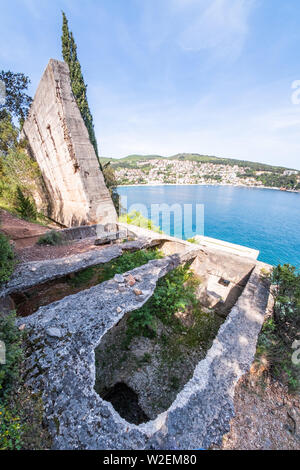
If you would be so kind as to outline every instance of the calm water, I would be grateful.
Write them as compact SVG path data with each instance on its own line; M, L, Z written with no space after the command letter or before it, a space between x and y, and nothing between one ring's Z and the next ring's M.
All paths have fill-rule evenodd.
M196 185L182 186L169 186L154 186L118 187L119 194L128 197L128 209L133 204L144 204L149 210L151 204L170 204L179 203L183 208L183 204L204 204L205 218L204 235L260 250L259 260L275 265L281 263L290 263L300 268L300 194L283 192L274 190L225 186L202 186ZM191 224L191 228L182 235L183 238L191 238L194 234L195 227ZM171 235L173 230L171 225Z

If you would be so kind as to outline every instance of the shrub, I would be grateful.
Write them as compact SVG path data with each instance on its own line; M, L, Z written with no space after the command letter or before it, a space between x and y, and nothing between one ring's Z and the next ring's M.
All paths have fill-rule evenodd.
M41 398L32 394L29 388L24 386L22 375L22 367L24 356L22 344L24 334L18 328L15 323L15 313L12 312L8 315L0 314L0 341L4 342L6 349L6 362L0 366L0 450L10 450L29 449L34 450L43 449L47 449L51 447L49 432L43 427L43 406Z
M0 314L0 341L4 342L6 351L5 358L6 362L0 366L0 450L12 450L21 448L21 436L23 427L20 422L20 417L15 409L10 409L9 400L13 390L16 388L20 380L19 368L23 356L21 346L21 333L15 325L15 314L13 311L10 315Z
M154 337L156 334L156 318L160 319L165 324L173 323L174 319L174 314L179 311L184 311L188 306L195 307L198 303L195 293L199 281L190 270L188 263L184 266L180 266L169 273L158 281L157 286L151 298L139 309L132 313L128 320L127 337L127 344L129 344L134 336Z
M101 279L102 281L110 279L116 274L121 274L143 265L154 259L158 259L163 257L162 253L156 249L150 250L141 250L132 253L126 252L121 256L115 260L113 260L105 265L102 273L101 274Z
M102 166L103 175L104 177L105 183L109 191L114 205L117 213L119 213L120 207L120 197L117 191L117 182L114 169L113 168L110 164L110 161Z
M194 238L190 238L186 240L188 241L187 242L194 244L198 244L197 240Z
M8 406L0 402L0 450L20 450L22 447L22 434L24 430L24 424L21 423L21 419L15 410L13 411L9 410Z
M124 214L119 217L119 221L125 223L132 225L135 225L139 227L144 228L151 230L155 232L162 233L162 232L159 227L155 226L152 221L144 217L141 213L137 211L134 211L128 214Z
M23 357L23 353L21 345L22 339L22 334L15 324L15 312L11 312L10 314L6 314L0 313L0 340L4 343L6 350L6 360L5 364L2 364L0 370L0 399L4 399L9 396L20 380L19 374L20 364Z
M23 218L27 220L31 220L35 221L37 217L37 212L35 204L30 198L25 196L22 191L20 187L18 185L17 189L16 198L16 209L19 215Z
M294 351L292 346L298 335L300 328L300 275L293 266L287 264L276 266L268 276L273 288L272 292L274 297L274 307L272 316L267 319L264 324L258 342L256 358L259 361L263 356L267 361L270 373L277 379L284 383L288 384L290 391L294 391L299 390L299 370L300 366L292 363L292 355Z
M87 268L77 273L70 279L69 283L76 288L89 283L97 273L98 277L97 282L100 283L113 278L115 274L121 274L131 270L144 264L153 259L158 259L162 257L162 255L159 250L155 249L151 250L142 250L132 253L125 252L123 255L103 265L96 266Z
M51 231L46 233L40 237L37 243L40 245L49 245L53 246L62 244L63 240L62 239L62 235L58 232L54 230Z
M11 246L6 236L0 232L0 284L4 282L8 281L13 271L14 265L14 254Z
M13 212L17 212L19 205L17 188L20 187L22 194L25 192L26 196L41 193L41 185L42 183L40 171L37 163L30 158L22 149L12 148L6 155L0 153L0 200L1 206ZM34 210L35 208L32 198L28 198ZM35 220L31 213L29 217L30 219ZM23 217L22 213L18 215ZM24 217L28 217L26 213Z

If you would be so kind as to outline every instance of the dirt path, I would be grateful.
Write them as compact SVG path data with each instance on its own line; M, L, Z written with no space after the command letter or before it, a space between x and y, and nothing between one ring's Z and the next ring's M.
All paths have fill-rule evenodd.
M49 228L33 223L29 222L17 217L6 211L0 209L0 230L9 238L14 241L15 248L21 248L33 245L37 241L40 236L49 230Z
M17 217L6 211L0 209L0 230L13 241L14 246L18 261L23 262L35 261L49 259L54 259L68 256L72 254L80 253L92 250L100 250L104 247L94 245L94 238L89 238L66 243L56 246L40 246L36 244L40 236L54 227L47 227L37 224L29 222Z

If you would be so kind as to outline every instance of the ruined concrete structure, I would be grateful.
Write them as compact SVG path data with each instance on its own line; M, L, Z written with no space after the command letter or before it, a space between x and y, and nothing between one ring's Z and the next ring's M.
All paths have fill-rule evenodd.
M51 59L43 75L39 85L28 117L23 128L23 136L28 140L30 153L39 165L44 181L48 204L48 216L68 227L77 225L101 223L114 223L116 219L116 213L93 147L89 139L88 133L72 92L68 67L66 63Z
M223 435L230 430L230 421L234 414L234 390L239 379L249 369L255 354L257 338L264 320L269 298L269 287L262 274L271 267L244 255L234 255L222 250L188 242L125 224L117 224L119 237L118 242L99 251L94 250L54 260L35 261L18 265L10 281L0 289L0 302L9 298L13 299L33 288L38 292L44 283L62 278L90 267L104 264L118 258L122 253L158 246L163 253L164 258L152 260L141 266L87 289L83 288L75 294L65 296L40 306L32 314L18 319L16 323L28 332L28 352L25 363L26 383L37 393L41 393L45 411L45 418L52 436L54 449L190 449L207 448L221 442ZM97 360L98 352L102 346L106 334L117 328L125 317L130 315L147 302L153 294L160 278L186 262L197 275L201 277L200 298L224 314L224 320L209 350L196 364L191 376L176 393L171 393L168 405L158 413L146 414L149 419L137 424L125 419L114 407L113 402L99 394L96 381L106 382L107 378L103 374L105 366ZM138 401L139 406L145 413L146 397L141 374L138 369L124 377L119 374L120 365L116 354L113 365L119 375L111 385L116 389L120 386L129 388ZM146 375L146 380L149 387L151 375ZM129 282L129 278L134 278L134 285ZM152 388L150 398L155 399ZM76 227L74 234L81 235ZM87 227L88 235L93 228ZM86 229L81 226L80 233Z

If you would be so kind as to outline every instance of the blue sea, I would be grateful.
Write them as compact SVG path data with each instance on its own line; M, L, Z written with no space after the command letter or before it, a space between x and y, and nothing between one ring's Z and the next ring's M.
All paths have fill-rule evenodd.
M256 249L260 251L259 260L273 265L289 263L300 269L300 194L267 189L226 186L180 185L164 185L160 186L124 186L117 188L120 196L127 196L127 207L137 204L144 204L148 211L148 217L151 217L150 204L179 204L183 209L185 205L192 205L194 212L188 215L192 220L188 224L181 221L182 227L181 234L184 239L193 237L196 233L195 217L196 205L203 205L204 209L204 235ZM178 237L178 228L172 220L168 231L172 236L175 232ZM161 226L161 218L152 222Z

